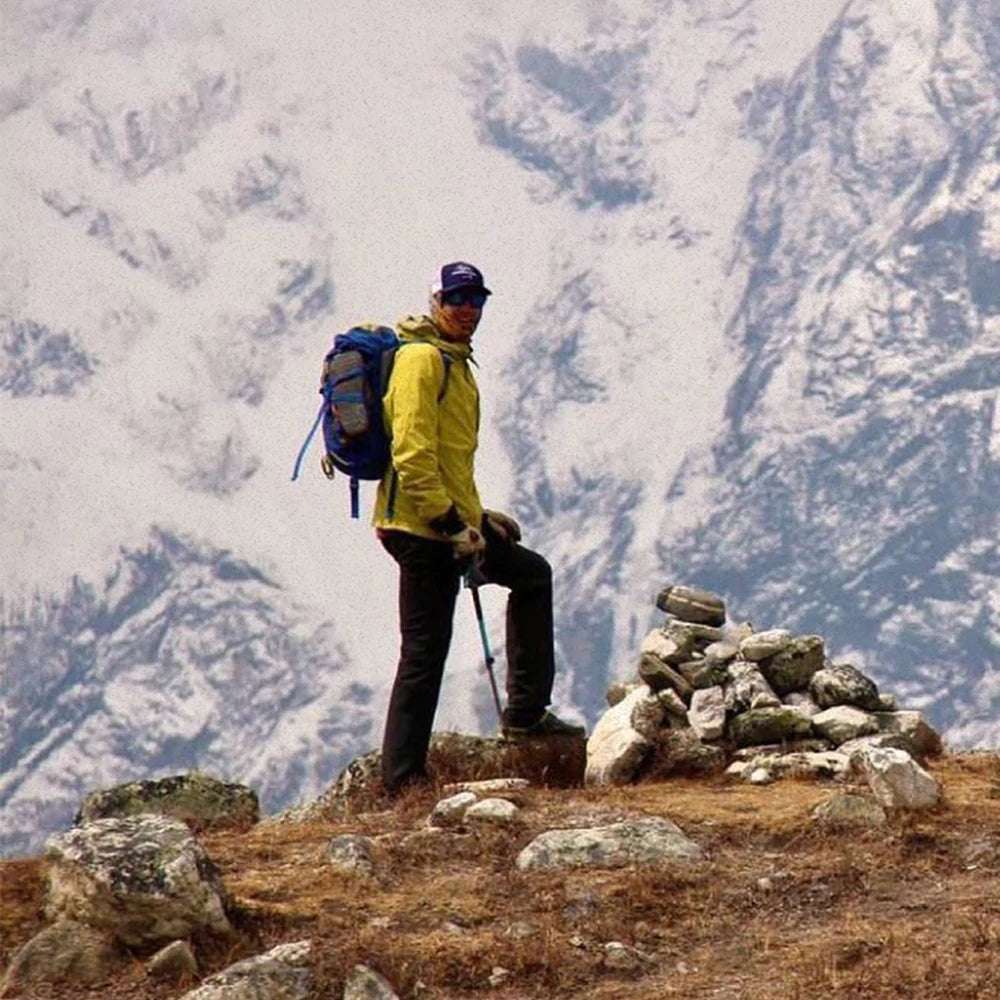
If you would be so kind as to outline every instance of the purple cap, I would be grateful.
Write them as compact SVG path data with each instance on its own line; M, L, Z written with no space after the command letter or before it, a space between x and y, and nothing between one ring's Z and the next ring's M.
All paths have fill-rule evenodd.
M473 288L480 289L487 295L493 294L485 286L483 276L480 270L467 262L458 261L442 266L434 288L434 292L447 292L459 288Z

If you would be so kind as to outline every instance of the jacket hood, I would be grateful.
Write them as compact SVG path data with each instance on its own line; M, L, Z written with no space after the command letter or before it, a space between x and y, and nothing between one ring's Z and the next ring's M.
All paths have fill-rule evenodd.
M444 339L430 317L424 315L420 316L409 316L399 321L396 326L396 332L403 341L425 341L433 344L441 350L446 352L457 359L470 359L472 355L472 349L470 344L450 341Z

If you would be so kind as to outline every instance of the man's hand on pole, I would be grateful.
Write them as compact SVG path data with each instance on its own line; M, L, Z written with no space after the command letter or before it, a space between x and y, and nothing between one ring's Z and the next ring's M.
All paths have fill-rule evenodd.
M460 531L450 535L448 537L453 546L454 555L458 559L469 559L478 562L486 549L486 541L477 529L466 526Z
M515 544L521 540L521 528L516 520L501 512L490 510L484 510L483 515L484 526L497 535L499 539L508 544Z

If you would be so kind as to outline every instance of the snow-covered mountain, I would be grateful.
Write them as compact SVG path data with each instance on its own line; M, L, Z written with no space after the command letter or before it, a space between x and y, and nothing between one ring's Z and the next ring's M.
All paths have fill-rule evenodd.
M990 745L1000 740L1000 417L996 405L1000 380L1000 60L1000 5L870 2L847 4L787 80L764 76L736 98L743 136L760 144L762 154L746 184L724 291L681 299L665 342L658 345L632 297L608 295L608 275L624 262L597 239L566 266L543 309L548 335L533 338L534 318L523 327L522 352L507 370L511 389L502 419L514 454L518 510L560 554L564 587L560 618L563 649L573 651L572 694L579 704L594 703L612 671L620 670L648 622L636 601L663 579L694 580L727 596L731 610L762 625L787 623L825 636L832 656L855 661L911 705L923 707L955 744ZM610 52L591 40L558 56L530 49L515 62L492 59L490 79L506 79L482 106L488 134L580 201L638 204L649 235L679 260L710 244L723 213L666 216L641 133L655 89L647 82L658 55L659 19ZM715 85L731 87L757 41L749 6L725 23L742 25L697 88L709 108ZM709 359L679 386L676 367L697 357L677 335L707 340L724 375L706 381ZM672 286L674 278L632 262L629 282ZM717 339L703 310L721 305L725 341ZM727 393L723 420L710 419L719 388ZM708 440L691 427L691 414L705 414ZM593 180L590 190L569 187L569 178ZM550 147L574 167L541 156ZM678 435L685 454L677 472Z
M7 2L1 27L0 130L4 146L0 271L0 566L3 741L2 850L34 850L94 786L198 766L256 786L271 809L314 795L351 756L377 743L395 658L394 571L364 525L348 521L346 490L313 474L289 484L290 463L314 413L316 368L332 332L354 322L421 310L432 268L460 256L478 262L496 293L476 339L484 402L480 482L490 506L511 506L557 569L560 707L593 720L609 679L630 674L657 587L668 578L717 588L734 616L823 634L835 659L852 659L964 744L1000 744L1000 556L997 552L1000 352L1000 2L996 0L623 0L619 3L437 3L408 11L388 2L287 7L225 0L205 9L148 0ZM489 729L491 710L470 610L463 608L438 724ZM484 592L499 646L502 595Z
M332 634L336 623L312 632L302 624L302 613L261 571L227 553L155 530L150 544L142 550L125 552L101 590L75 579L65 594L7 610L4 655L10 670L4 692L9 719L5 739L18 753L0 779L9 849L24 850L35 844L36 832L65 823L66 802L78 801L98 784L131 780L138 760L148 772L200 769L213 773L239 772L257 791L266 810L287 802L290 791L326 785L336 777L338 761L367 751L372 727L371 693Z

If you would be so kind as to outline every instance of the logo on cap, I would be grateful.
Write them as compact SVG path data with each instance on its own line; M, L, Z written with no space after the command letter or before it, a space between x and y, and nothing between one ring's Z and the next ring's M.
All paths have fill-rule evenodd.
M480 270L471 264L463 261L459 261L444 265L441 269L439 290L446 291L462 287L474 287L482 289L487 295L492 293L485 286L483 276Z

